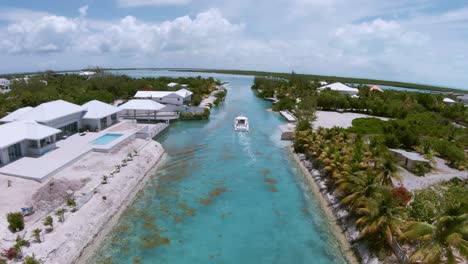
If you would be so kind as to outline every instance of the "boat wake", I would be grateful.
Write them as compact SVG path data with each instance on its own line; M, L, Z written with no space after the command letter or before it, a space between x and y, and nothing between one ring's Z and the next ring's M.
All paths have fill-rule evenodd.
M239 141L245 153L247 153L247 154L250 159L248 163L248 165L252 165L256 163L256 157L252 149L251 142L251 138L250 138L248 133L235 133L238 135Z

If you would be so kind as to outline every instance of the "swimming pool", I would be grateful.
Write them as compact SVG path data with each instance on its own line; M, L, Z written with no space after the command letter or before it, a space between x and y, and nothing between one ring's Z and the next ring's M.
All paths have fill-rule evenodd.
M108 144L118 138L122 136L124 134L118 134L108 133L90 142L91 144L96 145L104 145Z

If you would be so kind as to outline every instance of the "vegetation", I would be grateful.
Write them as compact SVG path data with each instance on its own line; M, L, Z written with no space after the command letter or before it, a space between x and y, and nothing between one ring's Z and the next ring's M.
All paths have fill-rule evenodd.
M64 215L66 211L66 209L62 208L58 210L55 214L58 218L58 221L61 223L63 223L65 219Z
M322 178L326 184L328 192L335 194L344 209L348 210L350 219L358 228L360 232L359 240L368 242L373 249L389 253L393 250L396 244L404 243L410 246L410 261L422 261L422 263L440 263L446 261L450 263L457 256L467 259L468 213L468 181L457 179L435 185L428 189L415 191L411 193L402 186L394 186L400 179L397 168L392 159L383 141L368 141L359 133L352 133L346 129L337 128L327 129L320 128L315 131L309 129L297 130L294 145L295 150L302 153L315 162L316 166L322 171Z
M67 206L74 208L76 207L76 203L74 199L72 198L68 198L67 201Z
M210 113L209 109L204 109L204 111L203 113L199 113L181 112L180 115L180 120L202 120L209 119Z
M317 79L311 81L306 76L297 74L293 73L279 77L256 77L252 88L260 98L274 98L279 101L272 106L273 111L290 110L300 119L311 121L315 118L313 114L316 109L335 111L346 111L363 113L391 118L388 122L375 118L365 118L353 120L353 127L348 131L367 137L372 141L390 148L400 148L408 150L416 150L431 160L436 156L441 157L448 161L450 166L463 170L467 166L468 158L464 150L468 148L468 135L465 128L456 127L451 123L468 122L468 109L461 104L448 104L443 101L444 95L415 92L406 92L387 90L383 92L369 91L369 86L359 85L359 98L355 98L332 91L323 91L318 94L317 90L321 85ZM420 163L413 172L423 176L430 168Z
M33 230L32 237L34 238L35 242L40 243L42 242L41 239L40 235L42 230L42 229L37 228Z
M44 219L43 224L44 226L49 227L46 230L46 232L50 232L53 231L53 218L50 216L48 216Z
M78 104L82 104L94 99L109 103L117 99L129 99L139 90L158 90L162 91L171 90L177 90L181 87L168 87L167 84L173 82L188 84L191 90L194 94L192 104L196 104L195 100L211 93L219 82L211 78L192 77L188 78L173 78L167 77L134 79L123 75L99 74L91 78L80 76L76 74L57 74L53 72L49 72L32 76L28 82L22 81L14 81L11 85L12 91L6 94L0 94L0 117L21 107L28 106L36 106L42 103L54 100L61 99Z
M43 262L43 261L36 259L35 255L34 254L31 256L26 256L23 262L23 264L42 264Z
M10 231L15 232L20 231L24 229L24 219L22 213L18 212L14 212L16 213L9 213L7 216L7 223L8 221Z
M311 81L319 79L320 80L324 80L330 82L338 82L360 84L371 84L382 85L415 89L419 89L431 91L449 92L453 92L466 93L466 90L456 89L452 88L428 85L391 81L371 79L359 78L344 77L332 76L318 75L304 74L298 74L298 76L307 80ZM280 73L270 72L256 71L234 70L228 70L208 69L200 70L183 70L189 72L202 72L217 73L228 74L245 75L265 77L273 78L286 79L290 77L290 73Z
M213 102L215 106L219 105L222 101L223 102L227 94L227 90L222 90L218 92L214 95L216 98L217 99Z

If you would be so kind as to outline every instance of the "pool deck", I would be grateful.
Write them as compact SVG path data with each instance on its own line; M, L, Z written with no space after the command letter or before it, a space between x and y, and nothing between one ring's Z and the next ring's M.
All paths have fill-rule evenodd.
M91 152L101 152L108 153L113 151L122 145L135 139L139 134L143 130L152 132L151 137L155 136L166 128L167 124L162 123L154 124L139 124L129 121L123 121L100 132L89 132L82 136L75 134L66 139L56 142L57 148L39 157L23 157L15 161L0 168L0 174L17 177L40 182L44 181L57 172L65 168L84 156ZM92 141L108 133L118 133L123 135L104 145L93 145Z

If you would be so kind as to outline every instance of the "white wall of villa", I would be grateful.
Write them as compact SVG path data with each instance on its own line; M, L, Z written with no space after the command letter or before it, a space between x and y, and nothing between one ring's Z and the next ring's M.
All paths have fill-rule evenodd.
M83 118L82 121L82 128L85 129L98 130L102 130L118 122L119 119L117 114L112 114L99 119L91 119Z

